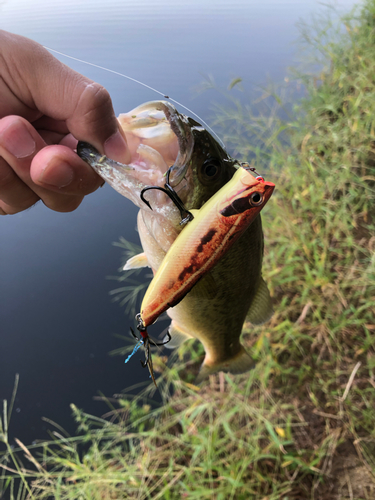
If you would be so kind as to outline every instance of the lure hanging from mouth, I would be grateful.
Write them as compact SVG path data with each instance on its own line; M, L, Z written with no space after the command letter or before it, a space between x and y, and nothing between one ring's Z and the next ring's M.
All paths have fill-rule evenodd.
M137 315L138 329L142 337L145 335L146 361L142 366L148 366L155 385L156 384L152 371L152 361L149 349L149 338L147 329L163 312L179 303L201 278L207 274L211 269L223 256L254 220L272 195L275 185L265 181L260 175L255 179L247 169L240 167L231 180L224 186L199 210L194 210L194 219L184 228L170 248L147 290L141 306L141 313ZM162 345L166 344L172 339L168 331L168 337L163 341Z

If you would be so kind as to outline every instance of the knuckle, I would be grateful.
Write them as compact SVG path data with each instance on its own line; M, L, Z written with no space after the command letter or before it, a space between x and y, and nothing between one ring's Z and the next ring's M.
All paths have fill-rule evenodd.
M4 213L9 215L18 213L29 208L36 203L39 199L36 193L23 184L22 182L1 156L0 158L0 201L2 201L2 210Z
M104 87L100 84L96 82L91 82L87 87L87 88L91 95L94 102L96 102L96 105L106 105L111 104L111 98L109 93L105 87Z
M101 85L95 82L93 82L86 85L82 93L74 114L77 125L87 130L87 134L102 135L104 129L107 135L113 133L116 126L116 120L112 105L112 101L109 92Z
M91 116L97 117L103 114L103 111L112 109L112 101L109 93L104 87L97 83L93 82L86 86L83 98L87 108L85 111L85 115L90 117Z

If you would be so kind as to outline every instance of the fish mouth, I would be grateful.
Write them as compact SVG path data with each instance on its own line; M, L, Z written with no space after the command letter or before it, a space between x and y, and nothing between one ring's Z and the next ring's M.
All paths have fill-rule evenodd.
M117 191L142 209L149 210L147 206L141 199L141 193L146 187L155 186L159 188L164 187L167 180L166 175L168 170L170 186L178 193L182 188L184 192L181 198L185 198L185 192L191 192L194 188L192 175L186 175L192 163L191 160L194 147L194 138L188 117L179 113L174 106L165 101L153 101L141 105L127 113L119 115L118 120L126 138L130 155L130 162L126 165L112 160L101 154L88 143L79 142L77 148L78 155L88 163L101 177ZM147 192L147 196L152 210L161 211L165 206L169 206L173 203L165 194L156 190Z
M102 155L88 144L78 143L77 153L109 184L118 192L129 199L145 213L150 210L156 215L173 220L173 226L177 222L179 212L172 199L165 194L165 187L175 193L186 210L199 209L224 185L230 180L239 165L198 122L178 112L174 106L166 101L151 101L137 107L127 113L119 115L118 120L126 138L131 159L126 166ZM272 193L271 183L263 183L267 188L267 200ZM158 189L146 189L154 186Z
M179 113L173 105L166 101L152 101L141 105L126 114L121 114L118 119L128 141L132 146L130 150L135 161L140 152L139 148L143 146L150 147L160 153L166 163L157 165L159 169L164 175L169 169L169 184L174 188L178 186L186 174L192 154L194 146L194 138L188 118L184 115ZM139 142L134 141L134 136L138 138Z

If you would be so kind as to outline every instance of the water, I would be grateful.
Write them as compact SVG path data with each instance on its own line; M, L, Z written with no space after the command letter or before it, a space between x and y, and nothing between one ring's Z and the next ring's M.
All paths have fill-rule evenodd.
M73 433L75 426L71 418L70 403L98 416L106 411L106 405L93 399L100 391L109 397L139 381L149 382L147 370L141 368L136 355L126 366L122 357L108 357L108 351L124 344L114 334L126 335L131 321L117 305L111 302L107 293L118 285L105 277L116 273L122 253L110 244L121 236L136 242L136 208L107 186L87 198L75 212L68 214L55 213L40 204L25 212L0 219L0 400L10 398L15 374L20 373L20 383L9 433L28 443L37 438L45 438L51 426L40 419L44 416L55 421ZM237 0L233 2L218 0L169 1L123 0L91 1L0 0L0 28L30 37L44 45L129 75L150 85L192 108L209 123L211 101L219 101L219 93L211 91L198 96L194 90L207 74L213 76L218 85L227 85L232 78L242 76L245 86L261 84L268 78L277 81L284 79L287 66L293 64L296 49L292 44L298 34L295 24L301 17L308 20L311 13L322 9L317 0ZM127 111L141 103L159 98L147 89L93 67L58 56L64 63L104 85L111 93L116 113ZM339 9L348 9L355 3L351 0L341 0L336 3Z

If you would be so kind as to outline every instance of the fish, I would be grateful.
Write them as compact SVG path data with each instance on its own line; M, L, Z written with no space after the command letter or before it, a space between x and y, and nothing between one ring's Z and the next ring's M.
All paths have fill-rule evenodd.
M86 143L78 143L77 152L106 182L140 208L137 218L138 231L144 252L127 261L125 269L149 266L155 275L178 236L185 228L181 223L181 212L172 199L160 190L148 190L147 195L148 205L142 201L141 194L150 186L164 187L167 171L170 185L187 210L199 210L224 186L229 182L242 165L237 160L233 159L205 128L192 118L180 113L169 101L154 101L144 104L125 114L120 115L118 119L126 137L131 155L131 160L127 166L99 154L93 147ZM246 318L254 324L259 324L268 320L273 312L271 298L261 273L264 245L261 219L259 213L242 235L220 259L176 305L166 311L172 321L169 330L170 341L168 347L175 348L188 338L197 338L202 342L206 354L197 379L198 384L209 375L218 371L234 373L243 373L253 368L254 362L240 342L243 324Z

